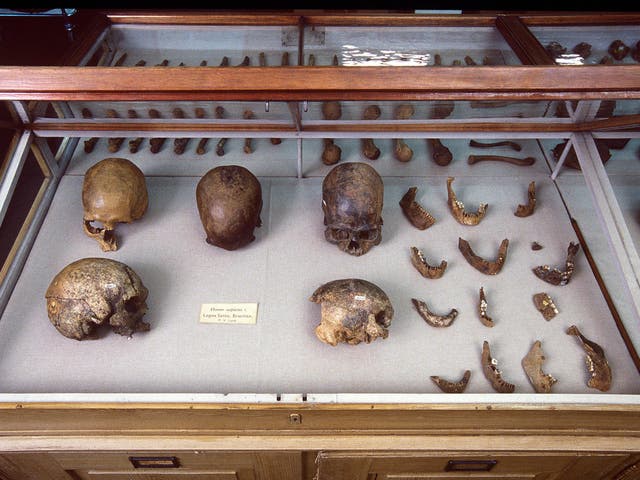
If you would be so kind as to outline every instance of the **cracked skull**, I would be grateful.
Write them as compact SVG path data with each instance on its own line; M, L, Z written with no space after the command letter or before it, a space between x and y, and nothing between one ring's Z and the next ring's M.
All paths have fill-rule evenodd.
M383 182L376 170L367 164L355 162L341 164L331 170L324 179L322 187L323 191L322 206L324 214L325 237L330 243L337 244L339 249L354 256L359 256L365 254L374 246L379 244L381 239L383 196Z
M360 279L342 279L329 282L319 287L311 296L310 301L321 304L321 322L315 329L316 336L323 342L334 346L341 342L354 345L363 342L369 343L379 337L387 338L394 311L390 301L385 292L373 283Z
M213 168L203 176L197 185L196 194L197 206L201 221L207 235L206 239L207 243L229 250L234 250L250 243L255 239L253 232L255 228L261 226L260 216L263 204L260 182L249 170L241 166L231 165Z
M148 195L144 175L140 169L129 160L121 158L106 158L89 168L85 173L82 192L82 201L84 210L83 225L85 233L99 243L103 251L115 251L118 247L115 232L116 223L129 223L142 217L148 208ZM93 226L92 222L102 222L103 228Z
M45 294L49 319L59 332L66 337L78 340L95 337L97 326L105 324L110 325L115 333L128 336L138 331L147 331L151 327L141 319L147 311L146 302L148 291L137 274L126 264L113 260L101 258L84 258L69 264L54 277Z

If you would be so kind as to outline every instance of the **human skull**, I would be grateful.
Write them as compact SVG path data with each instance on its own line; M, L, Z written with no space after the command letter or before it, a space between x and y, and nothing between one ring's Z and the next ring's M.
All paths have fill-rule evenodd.
M202 177L197 186L196 195L197 205L201 221L207 235L206 240L209 244L229 250L234 250L246 245L255 239L253 232L255 228L261 226L260 216L263 202L260 182L249 170L241 166L232 165L217 167L209 171Z
M319 287L311 296L310 301L321 304L321 322L315 329L316 336L322 341L333 346L340 342L354 345L363 342L369 343L379 337L387 338L394 311L390 301L384 291L372 283L361 279L342 279L329 282Z
M365 163L353 162L339 165L333 168L324 179L322 187L323 191L322 207L324 212L325 236L326 240L337 245L339 249L352 255L357 256L365 254L374 246L379 244L381 240L381 228L383 223L381 215L383 204L383 180L374 168Z
M142 217L148 208L148 195L144 175L140 169L129 160L122 158L106 158L89 168L85 173L82 194L82 201L84 209L83 226L85 232L88 236L97 240L103 251L115 251L118 247L114 229L117 223L129 223ZM103 224L103 228L93 226L91 222L99 222Z
M147 310L146 302L148 291L137 274L126 264L113 260L101 258L83 258L68 265L54 277L45 294L48 315L51 322L61 334L69 338L80 340L87 338L95 338L97 326L108 323L116 333L129 336L136 332L149 330L150 325L141 320Z

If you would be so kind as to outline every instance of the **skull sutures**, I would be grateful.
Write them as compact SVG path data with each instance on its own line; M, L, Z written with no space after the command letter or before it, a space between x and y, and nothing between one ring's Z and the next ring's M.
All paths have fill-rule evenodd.
M263 202L260 182L250 171L243 167L234 165L217 167L209 171L202 177L197 186L196 195L197 205L201 221L207 235L206 241L210 244L229 250L234 250L246 245L255 239L253 232L255 228L261 226L260 216Z
M333 346L340 342L354 345L363 342L369 343L379 337L387 338L394 311L391 303L384 291L374 284L365 280L352 278L332 281L320 286L311 296L310 301L321 304L321 322L315 329L316 336L322 341Z
M82 192L82 201L84 210L83 225L85 233L99 243L103 251L115 251L118 247L115 232L116 223L129 223L141 218L147 210L148 204L148 195L144 175L140 169L129 160L121 158L106 158L89 168L85 173ZM99 222L103 224L102 228L93 226L91 222Z
M374 246L379 244L381 239L383 196L383 182L376 170L367 164L354 162L341 164L334 168L328 173L323 182L323 193L322 206L324 214L325 234L326 240L337 245L339 249L352 255L359 256L365 254Z
M66 337L79 340L95 337L96 330L99 325L109 324L116 333L128 336L136 332L149 330L150 325L141 320L147 310L146 302L148 291L137 274L126 264L113 260L101 258L84 258L69 264L54 277L45 294L49 319L59 332Z

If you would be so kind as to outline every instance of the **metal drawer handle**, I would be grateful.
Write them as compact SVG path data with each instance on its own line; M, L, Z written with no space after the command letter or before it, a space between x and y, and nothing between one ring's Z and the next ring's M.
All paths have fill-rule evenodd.
M130 456L129 459L134 468L179 468L180 464L177 457L169 456L164 457L142 456L135 456L137 457Z
M494 466L498 463L497 460L449 460L445 468L445 471L466 471L464 472L479 471L486 472L491 471Z

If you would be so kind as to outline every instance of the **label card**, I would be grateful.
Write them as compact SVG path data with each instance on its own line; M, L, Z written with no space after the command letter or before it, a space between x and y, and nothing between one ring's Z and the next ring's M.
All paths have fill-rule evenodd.
M214 303L212 304L202 304L200 314L200 323L233 324L256 324L258 303Z

